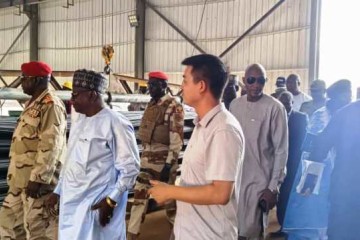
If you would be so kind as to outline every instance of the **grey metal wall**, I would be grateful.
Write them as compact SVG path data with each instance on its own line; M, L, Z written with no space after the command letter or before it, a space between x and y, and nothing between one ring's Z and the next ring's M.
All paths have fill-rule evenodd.
M0 9L0 60L11 45L14 40L21 31L23 27L28 21L28 17L24 14L18 16L19 10L15 8L7 8L3 9ZM0 69L10 69L8 70L16 69L20 69L20 65L25 61L28 61L29 57L29 26L4 60L0 65Z
M75 0L75 5L68 8L64 8L66 1L62 1L48 2L40 5L39 40L39 58L51 64L55 70L67 70L71 71L81 68L92 68L101 72L105 64L101 54L101 49L104 44L111 44L114 46L115 54L112 61L112 67L115 72L130 73L134 71L134 42L135 30L129 26L128 19L128 14L135 12L135 1L131 0Z
M268 71L268 76L271 81L267 87L267 91L273 91L273 81L280 75L287 75L291 73L299 73L304 83L303 89L307 89L307 82L309 62L309 49L310 15L311 0L287 0L269 17L223 58L232 71L241 75L248 64L256 62L263 64ZM279 0L157 0L148 0L153 4L170 20L172 21L191 38L196 40L199 46L209 53L218 55L224 50L239 36L244 32ZM176 82L181 82L181 74L182 68L180 63L185 57L199 53L154 12L149 7L146 11L146 72L155 69L161 69L170 73ZM202 13L205 15L200 26Z

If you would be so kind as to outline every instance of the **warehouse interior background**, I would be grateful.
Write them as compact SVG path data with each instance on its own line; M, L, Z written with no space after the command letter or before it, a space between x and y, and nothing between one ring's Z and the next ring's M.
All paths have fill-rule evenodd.
M200 52L154 11L155 9L171 22L200 48L206 52L219 55L272 7L279 2L284 2L276 9L226 54L223 59L229 66L232 72L241 76L247 64L254 62L261 62L268 71L270 82L267 86L267 92L271 92L275 87L273 82L276 77L294 72L300 74L304 82L303 89L307 90L309 81L319 78L331 83L342 78L347 78L353 81L354 87L360 86L356 71L356 61L359 54L359 34L353 31L351 22L356 22L359 16L356 11L360 5L356 0L333 1L307 0L289 0L285 1L269 0L156 0L148 1L145 7L143 1L129 0L74 0L72 6L66 0L28 1L34 3L39 2L38 7L37 30L32 24L24 29L29 19L20 1L2 1L0 12L0 70L18 70L22 62L30 61L30 49L31 35L37 32L38 40L33 45L37 50L36 58L48 62L58 71L73 71L79 68L92 68L101 72L104 63L101 57L101 47L105 44L112 44L115 49L115 56L112 63L113 71L132 76L143 77L145 73L155 69L163 70L170 74L173 82L180 83L182 67L180 63L183 58ZM146 19L139 19L141 27L131 27L128 22L128 16L132 14L140 15L137 5L145 8L140 10ZM21 35L5 57L4 56L18 35ZM144 56L142 64L139 54ZM137 51L142 44L143 50ZM146 23L142 29L142 21ZM10 2L15 6L8 6Z
M181 84L183 71L182 60L186 57L204 52L220 56L229 67L230 71L241 78L247 65L256 62L263 64L267 70L269 80L264 91L269 94L275 91L275 81L278 76L287 76L292 73L300 74L302 81L301 87L305 92L309 92L309 83L316 79L325 80L328 85L340 79L352 80L355 100L356 90L360 85L358 65L360 35L353 24L360 21L360 2L355 0L344 0L340 1L320 0L41 0L26 0L28 4L24 7L24 0L0 0L0 77L0 89L18 77L21 64L33 60L40 60L49 63L56 73L56 79L60 84L67 80L71 80L72 72L80 68L92 69L102 71L105 65L101 52L103 46L110 43L114 48L115 54L111 62L113 73L139 78L147 78L147 73L156 70L165 71L170 77L170 83ZM149 229L144 235L153 237L147 239L158 239L151 227L158 224L162 226L168 223L156 215L151 221L161 221L151 225L145 225L143 229ZM111 76L110 92L124 92L123 87L115 76ZM138 21L137 26L130 26L128 19L134 15ZM18 102L14 101L10 109L23 110ZM134 83L128 83L133 89ZM4 112L0 106L0 115ZM277 226L272 226L272 230L276 230Z

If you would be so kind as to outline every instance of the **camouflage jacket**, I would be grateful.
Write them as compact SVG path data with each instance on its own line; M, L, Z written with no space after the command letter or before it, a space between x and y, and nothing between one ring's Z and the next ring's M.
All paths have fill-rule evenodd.
M167 126L169 137L169 144L166 144L152 141L149 143L143 143L144 149L142 153L141 160L142 167L147 168L147 163L154 164L158 164L162 165L166 162L172 164L177 162L179 153L181 151L183 144L183 135L184 117L184 113L182 105L177 100L173 98L168 95L165 95L156 103L152 101L148 104L148 108L149 107L155 104L161 105L164 104L168 104L168 106L164 113L164 122L163 124Z
M13 134L10 150L10 163L7 178L9 186L20 188L25 188L29 180L45 184L56 185L61 165L60 160L65 150L66 140L66 113L64 105L62 101L48 90L45 90L41 95L30 104L28 104L20 116Z

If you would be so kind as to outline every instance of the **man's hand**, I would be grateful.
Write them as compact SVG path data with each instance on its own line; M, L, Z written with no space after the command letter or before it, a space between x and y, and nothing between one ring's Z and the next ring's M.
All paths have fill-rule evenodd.
M168 163L165 163L165 164L162 170L161 169L160 177L160 181L163 182L167 183L169 180L170 172L172 165Z
M56 205L59 201L59 195L55 193L51 193L45 202L45 206L46 208L52 216L58 216L59 212L59 209L54 207L56 206Z
M29 181L27 186L25 192L28 198L29 197L36 199L40 197L40 192L41 186L42 184L40 183Z
M301 190L301 195L306 196L304 197L310 196L313 192L317 182L318 176L313 174L308 174L306 179L305 180L303 188Z
M148 190L148 194L150 194L156 201L159 205L165 204L167 201L172 200L166 195L168 194L168 190L171 186L165 183L153 180L150 180L150 183L152 186L153 187Z
M261 198L260 196L259 202L260 202L264 201L266 206L265 207L266 212L268 212L276 205L277 201L277 197L278 193L277 192L273 192L269 189L265 189L262 193Z
M101 225L101 226L105 227L110 221L113 215L113 209L115 208L110 207L106 201L106 198L105 198L100 201L100 202L96 204L91 207L91 210L98 210L99 212L99 221Z

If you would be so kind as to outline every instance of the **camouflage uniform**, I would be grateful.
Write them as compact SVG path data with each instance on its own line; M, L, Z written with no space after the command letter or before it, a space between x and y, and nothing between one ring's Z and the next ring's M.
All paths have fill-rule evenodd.
M66 141L66 114L63 102L46 89L37 99L27 106L19 118L12 139L12 143L10 149L10 163L7 178L9 190L2 207L0 211L0 233L1 239L57 239L57 217L49 214L44 207L44 203L48 196L53 190L57 183L61 164L60 160L64 152ZM30 181L41 183L40 196L37 200L30 197L26 197L25 189Z
M159 180L161 171L166 163L172 164L170 172L169 184L174 184L176 176L176 171L178 167L178 157L183 145L183 136L184 114L182 105L169 95L165 95L156 103L152 101L148 104L143 117L139 131L139 137L142 141L143 149L141 160L141 171L137 179L135 186L134 202L131 211L131 215L128 228L128 232L136 235L139 233L141 223L144 219L146 212L148 200L147 199L147 190L151 187L148 183L149 179ZM175 212L175 204L167 206L167 215L170 221L173 221Z

